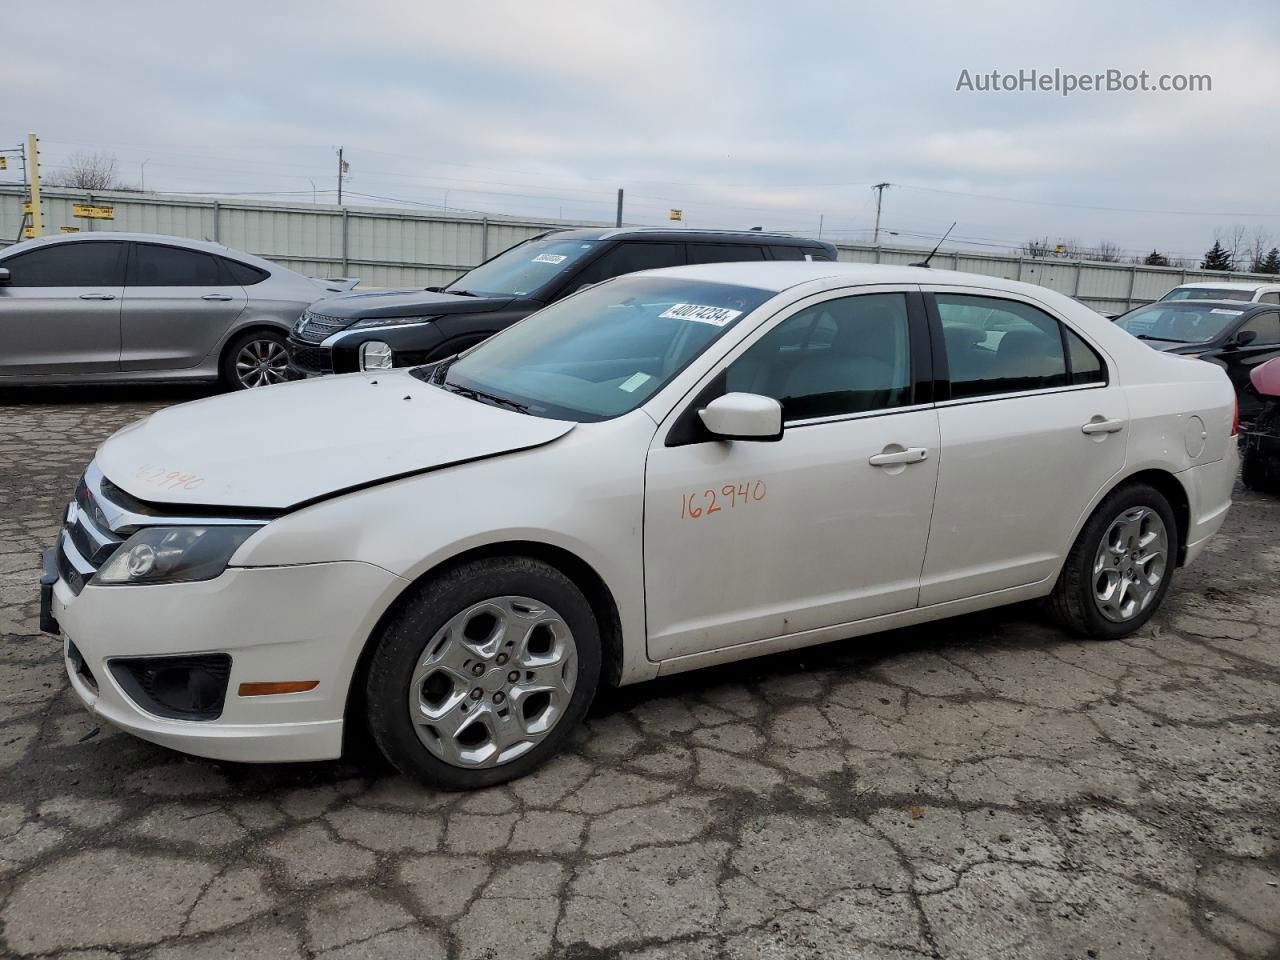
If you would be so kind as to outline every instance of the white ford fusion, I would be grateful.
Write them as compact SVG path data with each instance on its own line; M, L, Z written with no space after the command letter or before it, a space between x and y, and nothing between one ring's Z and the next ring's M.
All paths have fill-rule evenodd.
M1158 609L1177 567L1193 560L1224 521L1237 468L1234 390L1219 366L1157 353L1070 298L1032 285L925 269L797 262L706 265L622 276L554 304L456 359L425 367L291 384L169 408L119 432L101 447L79 485L56 549L47 554L42 622L63 634L71 685L94 713L143 738L197 755L243 761L315 760L339 755L345 725L367 725L380 748L399 769L432 784L471 788L519 776L557 752L599 688L1045 596L1068 629L1100 639L1129 635Z

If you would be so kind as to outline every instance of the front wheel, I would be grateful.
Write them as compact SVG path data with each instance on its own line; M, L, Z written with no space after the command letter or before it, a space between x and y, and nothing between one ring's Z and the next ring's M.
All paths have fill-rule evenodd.
M1132 634L1154 615L1170 586L1180 540L1176 519L1167 499L1156 488L1136 482L1114 491L1097 508L1084 527L1070 551L1049 602L1057 618L1072 631L1099 639L1118 639Z
M239 337L230 344L224 355L220 373L224 385L231 390L242 390L284 382L289 379L288 370L289 366L284 336L276 331L260 330L247 333Z
M601 666L600 632L589 602L575 584L554 567L529 557L508 557L466 563L425 584L383 632L372 657L366 687L369 728L381 751L399 771L430 785L453 789L472 789L504 782L524 775L554 755L584 715L595 693Z

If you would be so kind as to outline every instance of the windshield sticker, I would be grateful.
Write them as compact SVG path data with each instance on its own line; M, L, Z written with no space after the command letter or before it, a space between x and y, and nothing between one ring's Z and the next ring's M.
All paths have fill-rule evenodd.
M658 316L664 319L682 319L722 327L730 323L742 314L742 311L719 307L706 305L680 303L672 306Z
M1212 308L1209 313L1213 314L1235 316L1242 315L1243 311L1241 310L1237 310L1217 308Z
M566 255L560 255L543 253L534 257L532 262L539 263L559 264L567 259Z
M619 385L619 389L628 392L633 392L649 380L651 379L651 375L642 372L638 372Z

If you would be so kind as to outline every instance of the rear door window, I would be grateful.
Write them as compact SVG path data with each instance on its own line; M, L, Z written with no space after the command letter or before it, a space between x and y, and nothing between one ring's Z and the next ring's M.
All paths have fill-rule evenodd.
M762 247L754 244L730 244L688 243L689 264L698 264L764 260L764 253Z
M683 244L656 242L627 242L623 241L583 268L583 270L570 284L571 290L577 290L585 286L637 271L684 265Z
M784 245L770 245L769 250L773 260L804 261L806 250L798 246Z
M245 286L256 284L268 278L269 274L267 271L236 261L226 258L219 258L221 266L228 282Z
M10 271L12 286L38 287L94 287L123 285L123 241L77 241L45 246L1 260L0 266Z
M127 284L131 286L216 286L220 284L218 258L205 252L152 244L139 243L134 245L134 251L130 261Z
M1021 302L990 297L941 293L934 296L941 323L950 376L953 398L968 398L1066 386L1069 381L1062 334L1058 321L1044 312Z
M1257 332L1257 337L1249 346L1259 346L1280 344L1280 314L1269 312L1252 318L1242 326L1241 332L1248 331Z

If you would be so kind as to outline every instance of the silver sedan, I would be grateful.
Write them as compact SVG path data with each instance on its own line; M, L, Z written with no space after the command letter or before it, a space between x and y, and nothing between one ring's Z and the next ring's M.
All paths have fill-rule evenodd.
M315 280L266 260L213 243L149 234L105 233L93 235L46 237L19 243L0 251L0 385L141 381L220 381L231 390L274 384L288 378L284 338L305 307L318 299L352 289L355 280Z

